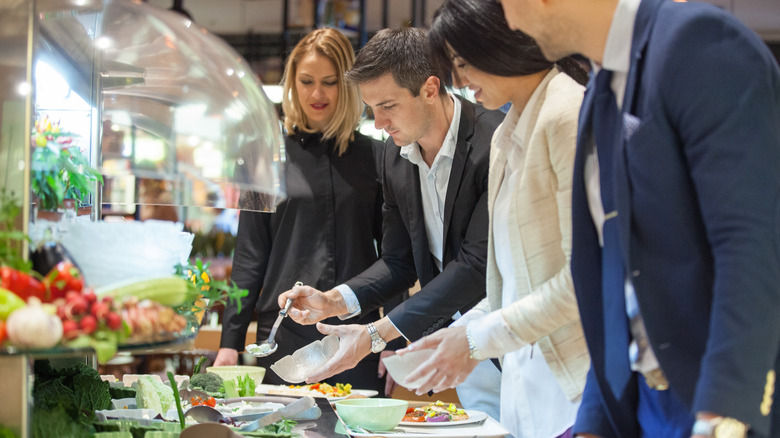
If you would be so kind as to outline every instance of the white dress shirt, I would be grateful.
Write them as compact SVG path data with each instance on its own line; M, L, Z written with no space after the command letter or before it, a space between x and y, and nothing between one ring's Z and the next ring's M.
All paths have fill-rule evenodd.
M561 389L544 356L536 344L527 344L516 336L499 312L491 312L478 319L469 321L469 330L478 349L482 352L489 352L489 356L503 356L503 368L501 384L501 423L517 438L547 438L559 436L573 425L580 402L570 402ZM504 175L495 200L492 218L493 236L496 263L502 279L502 307L508 307L521 298L519 293L513 260L513 245L518 245L522 249L523 245L512 238L513 234L510 230L510 218L513 187L517 186L523 178L525 151L523 140L531 129L529 111L518 112L513 105L494 136L492 147L503 152L507 158ZM560 73L554 68L542 81L531 96L525 107L534 108L551 79ZM518 286L525 290L529 287L523 284ZM463 318L469 317L473 312L469 312ZM490 169L497 172L502 169Z
M634 24L640 0L619 0L608 35L602 65L592 63L595 75L602 67L613 72L611 87L617 100L618 108L622 108L627 80L628 71L630 67L631 46L633 35ZM590 149L587 153L584 166L584 175L589 209L598 234L601 245L603 246L603 228L605 215L601 198L599 174L599 169L596 146L592 141ZM640 351L637 343L632 337L629 353L632 369L641 372L646 372L660 367L656 357L649 344L645 351ZM626 312L631 323L632 332L641 331L646 338L646 331L639 310L634 287L627 275L625 283Z
M444 207L453 160L456 147L461 113L461 105L460 100L449 95L454 103L452 120L442 146L430 167L423 160L419 144L415 143L400 147L400 155L418 167L420 182L424 220L430 251L433 256L439 271L443 271L443 252L444 238L443 233ZM347 307L347 314L339 316L340 319L348 319L361 313L360 305L355 293L345 283L334 287L341 294ZM460 316L459 311L454 317Z

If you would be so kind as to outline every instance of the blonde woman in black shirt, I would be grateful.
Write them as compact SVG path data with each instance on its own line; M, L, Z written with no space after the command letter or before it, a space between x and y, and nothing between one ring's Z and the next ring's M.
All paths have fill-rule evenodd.
M354 62L354 51L348 39L335 29L318 29L304 37L289 56L283 78L283 103L285 135L287 199L279 205L275 213L241 212L231 278L238 286L249 290L249 295L242 299L242 312L232 305L225 308L221 342L215 365L236 365L239 351L244 349L246 330L255 313L258 321L257 340L266 339L279 310L276 301L278 295L289 289L298 281L323 289L328 289L360 273L377 259L377 245L381 235L382 192L377 167L382 145L355 131L364 108L358 87L345 82L343 74ZM276 336L278 350L270 356L258 359L258 365L266 367L265 383L285 384L269 367L278 359L313 341L323 337L314 326L303 326L285 319ZM350 383L356 388L384 390L383 380L377 377L378 355L371 355L353 369L328 379L329 383ZM377 313L364 316L367 322L377 320ZM330 324L340 324L340 320L334 317Z

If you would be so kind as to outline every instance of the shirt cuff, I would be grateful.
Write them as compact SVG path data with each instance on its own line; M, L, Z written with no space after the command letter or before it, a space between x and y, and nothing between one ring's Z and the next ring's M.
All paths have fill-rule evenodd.
M454 318L454 322L449 326L452 327L467 326L471 321L479 319L484 318L489 312L485 310L478 307L474 307L463 315L458 318Z
M409 338L399 329L389 316L388 317L387 316L388 320L391 323L398 333L400 333L403 338L408 342L410 342Z
M342 284L335 287L334 289L338 291L341 295L346 305L347 309L347 313L337 317L341 320L345 320L356 316L361 313L361 309L360 304L355 293L347 284Z
M527 343L520 339L513 333L508 325L504 320L500 311L495 311L484 315L483 318L473 319L469 322L467 327L476 348L474 355L475 359L483 360L489 358L499 358L509 352L522 348Z

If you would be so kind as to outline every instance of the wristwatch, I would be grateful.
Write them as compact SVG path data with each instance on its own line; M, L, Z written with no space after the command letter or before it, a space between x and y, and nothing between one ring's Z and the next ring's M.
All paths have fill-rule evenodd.
M385 340L380 336L373 322L366 324L367 330L371 339L371 353L378 353L384 350L387 344Z
M723 417L715 417L708 419L699 419L695 421L692 431L692 435L700 435L717 438L746 438L748 426L745 424L733 418Z

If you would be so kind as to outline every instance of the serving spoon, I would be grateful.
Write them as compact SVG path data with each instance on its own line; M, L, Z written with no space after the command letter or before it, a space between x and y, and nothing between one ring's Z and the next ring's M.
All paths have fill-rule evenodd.
M245 348L248 353L255 357L264 357L273 353L277 350L278 346L274 339L276 333L282 321L287 315L293 303L293 299L287 299L285 306L279 313L278 317L273 325L268 339L258 344L251 344L246 346ZM302 286L303 282L297 281L294 286Z

